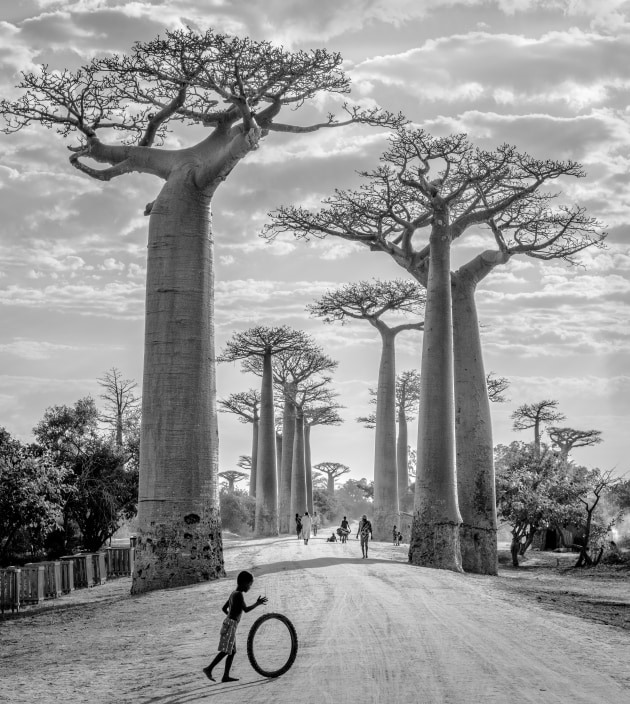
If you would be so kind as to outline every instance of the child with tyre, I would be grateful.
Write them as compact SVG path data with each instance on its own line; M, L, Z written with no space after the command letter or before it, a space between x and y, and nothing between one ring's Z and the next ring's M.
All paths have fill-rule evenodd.
M212 672L214 668L223 658L227 656L222 682L233 682L239 680L230 676L230 671L236 651L235 637L237 627L243 612L246 613L267 602L267 597L259 596L253 605L247 606L244 599L244 593L250 590L254 581L253 575L245 570L237 575L237 588L230 595L222 610L226 615L221 628L218 653L214 659L203 671L210 680L215 681Z

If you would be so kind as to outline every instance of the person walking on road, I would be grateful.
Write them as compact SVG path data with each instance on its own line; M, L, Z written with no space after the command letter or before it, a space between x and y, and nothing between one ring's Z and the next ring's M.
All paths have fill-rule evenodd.
M312 520L307 510L301 520L302 524L302 536L304 540L304 544L307 545L310 537L311 530L312 524Z
M342 531L341 536L341 542L343 543L347 542L347 537L350 533L350 529L348 519L344 516L340 526Z
M368 558L368 542L372 535L372 528L371 523L364 514L360 520L357 532L357 538L360 538L363 558Z
M295 514L296 531L298 540L301 538L302 530L302 522L300 517L298 513Z
M313 535L317 537L317 532L319 525L319 517L316 511L315 510L312 519L312 523Z

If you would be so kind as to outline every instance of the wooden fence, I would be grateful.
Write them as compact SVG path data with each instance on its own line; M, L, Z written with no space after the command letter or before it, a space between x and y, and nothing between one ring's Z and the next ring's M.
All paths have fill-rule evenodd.
M0 570L0 611L3 615L6 609L17 613L23 605L35 605L47 599L53 599L69 593L75 589L88 588L103 584L109 579L132 575L135 553L135 547L116 547L105 549L96 553L82 553L63 557L59 560L36 563L28 563L20 568L10 567Z

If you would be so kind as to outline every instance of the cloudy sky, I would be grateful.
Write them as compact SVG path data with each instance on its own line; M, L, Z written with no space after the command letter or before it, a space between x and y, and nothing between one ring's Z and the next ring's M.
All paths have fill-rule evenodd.
M630 403L629 333L630 255L630 2L605 0L268 0L22 0L3 4L0 13L0 95L14 98L20 71L46 64L51 68L75 68L98 54L127 51L136 40L149 40L168 28L206 28L276 42L293 49L326 48L342 53L356 102L399 110L437 136L462 131L483 148L509 142L539 158L574 159L585 165L587 178L561 184L564 198L581 205L606 224L608 249L584 253L579 267L517 258L487 278L477 293L487 369L510 379L509 403L493 405L495 441L532 440L528 434L512 432L510 414L519 404L557 398L569 427L603 431L603 444L574 452L576 461L621 473L629 470L627 432ZM35 128L0 138L0 425L25 441L47 407L100 393L96 379L112 366L140 382L142 374L143 310L147 224L143 207L156 196L161 183L153 176L131 175L103 185L70 167L65 141L51 129ZM380 344L369 325L327 326L306 314L305 306L327 290L349 281L405 275L388 257L338 241L265 243L258 235L273 207L294 202L315 207L333 188L357 185L356 170L376 167L387 136L374 128L358 126L299 136L273 134L232 173L215 198L213 212L217 261L217 332L219 349L233 332L258 324L285 324L309 331L339 364L335 382L346 422L338 428L313 430L313 461L343 461L356 477L372 477L372 434L353 420L368 411L368 389L375 386ZM233 469L240 454L250 453L249 427L220 414L221 469ZM241 374L236 366L219 367L219 397L256 386L259 380ZM399 336L397 369L420 368L421 334ZM466 261L480 249L475 236L456 244L455 263ZM319 100L310 112L331 107ZM176 138L183 145L189 137L180 131Z

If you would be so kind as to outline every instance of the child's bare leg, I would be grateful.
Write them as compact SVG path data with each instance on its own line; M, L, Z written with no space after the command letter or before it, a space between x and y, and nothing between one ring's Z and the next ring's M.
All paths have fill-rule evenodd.
M225 667L224 674L222 678L222 682L229 682L238 681L238 678L230 677L230 671L234 657L235 657L235 653L232 653L227 656Z
M209 680L216 681L212 675L212 671L215 666L227 655L223 652L219 652L212 662L205 668L204 667L203 671Z

